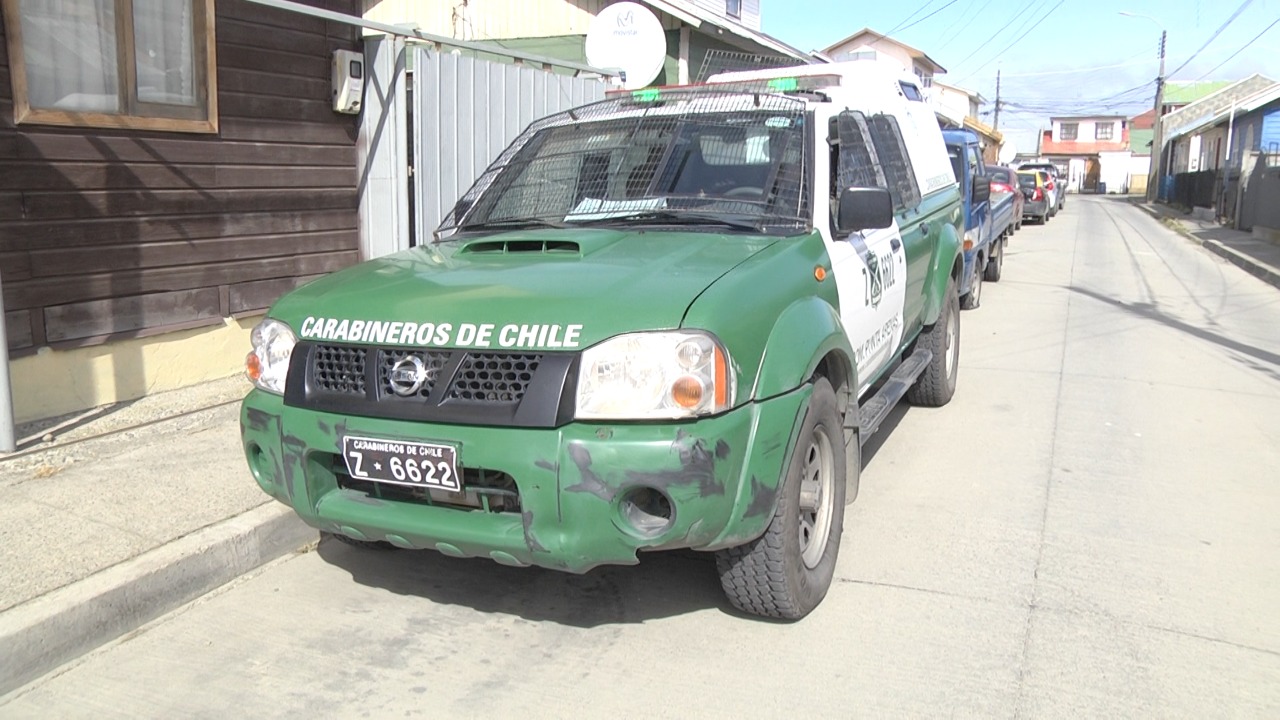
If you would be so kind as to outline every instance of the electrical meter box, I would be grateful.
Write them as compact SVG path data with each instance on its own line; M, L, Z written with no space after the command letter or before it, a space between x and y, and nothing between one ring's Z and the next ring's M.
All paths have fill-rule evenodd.
M332 69L332 86L333 108L335 112L354 114L359 113L363 94L364 62L362 53L337 49L333 54Z

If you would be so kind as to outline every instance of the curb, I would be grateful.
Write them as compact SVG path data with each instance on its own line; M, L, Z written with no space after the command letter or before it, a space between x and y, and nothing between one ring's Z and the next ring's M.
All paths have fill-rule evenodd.
M1280 288L1280 274L1271 268L1255 262L1252 258L1224 245L1216 240L1206 240L1201 243L1208 250L1224 258L1254 276L1275 287Z
M1135 203L1136 207L1163 224L1172 225L1174 230L1188 239L1200 245L1209 251L1223 258L1252 275L1275 287L1280 288L1280 274L1250 257L1225 245L1217 240L1199 238L1189 231L1175 218L1162 215L1157 211L1139 203Z
M270 561L294 551L315 540L318 532L304 524L289 507L273 501L202 529L0 614L0 695L4 695L190 601Z

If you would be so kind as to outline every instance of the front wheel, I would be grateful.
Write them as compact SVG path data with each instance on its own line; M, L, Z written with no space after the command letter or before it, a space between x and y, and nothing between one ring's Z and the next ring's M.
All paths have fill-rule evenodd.
M960 318L958 292L953 278L948 283L941 313L937 322L922 332L916 342L918 347L930 350L933 355L929 364L908 390L906 397L913 405L928 407L939 407L949 402L953 396L956 388L958 373Z
M969 291L961 299L961 308L965 310L972 310L980 307L984 270L977 267L978 259L975 259L975 268Z
M780 482L775 512L764 534L748 544L716 552L716 563L723 589L734 608L755 615L790 620L802 619L822 601L832 582L843 528L847 472L858 472L858 468L846 468L843 428L835 393L827 378L817 378L785 475Z
M1001 279L1004 248L1004 240L998 240L992 257L989 259L984 272L984 280L993 282L997 282Z

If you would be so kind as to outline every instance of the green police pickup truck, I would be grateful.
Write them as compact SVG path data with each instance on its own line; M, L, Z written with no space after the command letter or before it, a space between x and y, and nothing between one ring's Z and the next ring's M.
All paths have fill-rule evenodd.
M802 618L822 600L834 576L846 503L857 495L861 445L901 397L932 407L949 402L955 387L959 344L960 196L937 123L912 78L863 62L720 76L707 85L632 91L533 123L482 175L427 244L327 276L281 298L255 330L247 370L256 387L243 402L241 422L246 460L261 487L319 530L355 544L392 546L581 573L605 564L635 564L639 552L686 548L712 552L728 600L744 612L788 619Z

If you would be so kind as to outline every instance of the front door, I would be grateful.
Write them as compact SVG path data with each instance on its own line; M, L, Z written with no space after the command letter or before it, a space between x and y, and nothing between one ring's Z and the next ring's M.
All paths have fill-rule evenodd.
M841 319L853 346L861 394L875 381L891 360L902 338L906 280L906 263L903 243L896 221L888 228L856 232L846 237L837 237L834 222L840 191L847 187L887 187L874 150L865 117L859 112L846 112L831 120L829 139L830 149L826 171L830 181L829 198L832 222L825 227L818 223L832 261L839 299Z

